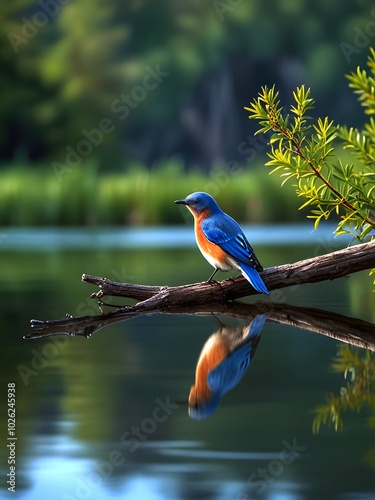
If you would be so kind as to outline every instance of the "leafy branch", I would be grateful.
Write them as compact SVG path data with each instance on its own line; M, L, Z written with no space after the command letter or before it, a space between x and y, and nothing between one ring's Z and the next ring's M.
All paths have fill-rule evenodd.
M256 99L245 109L250 112L249 118L258 120L260 127L256 133L271 133L269 159L266 165L274 168L271 173L279 171L283 180L282 185L293 178L297 195L306 199L299 209L309 206L311 210L308 217L315 220L314 226L315 230L322 219L328 219L333 213L340 217L334 234L352 233L357 239L362 240L375 230L374 214L375 210L375 122L372 116L363 131L336 125L328 117L320 118L315 122L306 114L314 107L314 100L310 97L311 91L303 85L293 92L294 103L290 106L290 113L285 114L274 86L270 88L264 86ZM372 48L368 63L371 75L360 69L348 76L350 85L359 96L360 103L366 108L366 114L375 114L375 52ZM356 162L350 164L343 162L334 148L338 142L340 147L340 154L345 148L354 155Z
M326 399L326 402L315 409L315 417L313 423L313 432L318 433L322 424L334 425L335 432L343 430L343 419L342 414L350 409L359 412L365 404L375 409L375 356L368 350L360 353L349 346L340 346L337 357L332 364L332 369L336 372L342 372L347 383L346 386L341 388L339 395L330 394Z

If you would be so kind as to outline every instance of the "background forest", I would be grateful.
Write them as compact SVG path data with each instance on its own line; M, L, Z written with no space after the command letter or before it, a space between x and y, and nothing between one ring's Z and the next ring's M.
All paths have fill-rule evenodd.
M243 108L257 95L261 85L276 85L283 97L290 100L292 91L301 83L311 88L316 104L313 115L328 117L348 126L362 126L363 113L344 76L359 65L364 66L375 32L375 9L369 0L304 2L293 0L263 2L259 0L191 1L113 0L18 0L0 5L2 32L0 51L0 155L0 223L8 225L95 224L148 224L181 222L181 214L168 209L171 200L192 190L203 189L219 196L224 207L232 200L232 213L239 218L259 222L289 220L306 216L295 212L299 201L292 198L289 190L279 191L279 180L270 178L265 167L267 139L252 135L256 129ZM245 214L235 211L249 199L253 199ZM264 206L263 199L268 192L269 207ZM280 202L286 210L280 215ZM139 199L148 200L141 207Z

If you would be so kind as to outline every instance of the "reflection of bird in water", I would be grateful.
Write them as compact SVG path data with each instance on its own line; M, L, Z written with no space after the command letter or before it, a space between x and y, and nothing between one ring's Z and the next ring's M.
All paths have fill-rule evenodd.
M228 327L221 323L220 329L209 337L202 350L196 368L195 385L191 387L188 401L189 415L192 419L201 419L206 418L216 411L222 395L230 390L238 384L252 360L259 343L261 331L267 318L267 315L259 315L254 318L250 324L245 327Z

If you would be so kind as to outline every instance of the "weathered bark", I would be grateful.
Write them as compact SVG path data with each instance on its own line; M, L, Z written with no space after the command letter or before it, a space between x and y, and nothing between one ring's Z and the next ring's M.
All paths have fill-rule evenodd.
M243 277L210 283L206 282L175 287L149 286L115 282L108 279L83 274L82 280L98 286L100 291L90 295L101 303L104 296L126 297L138 300L137 304L118 307L110 312L99 315L74 318L70 316L60 320L47 321L31 320L33 332L24 336L28 339L60 334L77 335L88 337L105 326L145 314L163 313L174 314L211 314L215 313L250 320L257 314L267 314L269 320L278 323L287 324L319 333L353 345L375 350L375 326L369 323L330 312L307 308L302 308L284 304L276 304L271 301L260 302L252 305L230 302L236 299L257 293ZM375 267L375 241L295 263L266 269L262 273L262 277L269 290L338 278L362 270Z
M179 307L183 305L188 306L214 302L221 303L257 293L243 277L210 283L205 282L175 287L159 286L148 286L114 282L108 279L84 274L81 280L99 286L100 291L91 295L95 298L101 299L105 296L115 296L131 298L148 302L141 302L138 307L150 310L150 306L163 311L166 307L170 311L175 306ZM265 269L261 274L263 280L270 291L286 287L335 279L366 269L375 267L375 241L348 248L324 255L293 263Z

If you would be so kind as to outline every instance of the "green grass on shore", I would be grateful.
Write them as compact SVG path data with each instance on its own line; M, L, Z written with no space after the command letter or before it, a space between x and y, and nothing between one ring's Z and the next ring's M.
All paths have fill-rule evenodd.
M50 166L33 167L18 165L3 166L0 170L0 226L47 226L144 225L177 224L184 223L186 215L182 208L174 205L173 201L195 191L207 191L215 197L223 209L241 222L270 223L304 220L305 214L298 211L299 202L292 188L288 186L281 188L279 176L269 176L269 170L263 166L254 168L240 167L235 171L230 171L224 166L206 173L196 170L185 171L178 161L172 160L150 170L142 166L136 165L122 173L98 173L95 163L87 163L79 168L66 172L60 180Z

